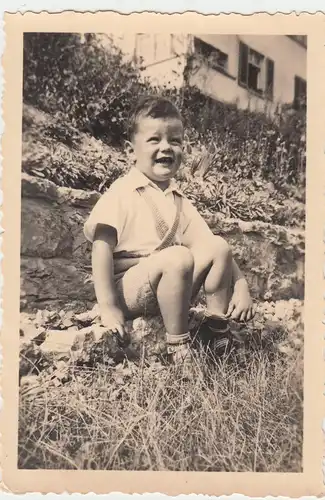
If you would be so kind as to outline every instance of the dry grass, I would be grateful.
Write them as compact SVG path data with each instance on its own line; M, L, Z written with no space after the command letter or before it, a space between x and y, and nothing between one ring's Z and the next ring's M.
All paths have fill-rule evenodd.
M288 357L275 352L271 355L261 350L255 350L242 365L225 360L216 364L209 363L200 352L190 380L186 380L172 367L157 362L150 365L127 363L114 368L102 366L83 368L72 367L71 382L33 397L21 397L19 441L19 468L144 470L300 472L302 465L302 395L303 367L302 350L297 350Z

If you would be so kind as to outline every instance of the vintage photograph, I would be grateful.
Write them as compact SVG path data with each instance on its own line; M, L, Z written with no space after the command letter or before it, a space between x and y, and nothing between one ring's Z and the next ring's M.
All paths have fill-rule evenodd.
M18 469L58 469L152 471L255 472L303 473L304 282L307 76L307 35L287 35L135 33L129 34L26 32L23 38L23 101L22 116L19 419Z

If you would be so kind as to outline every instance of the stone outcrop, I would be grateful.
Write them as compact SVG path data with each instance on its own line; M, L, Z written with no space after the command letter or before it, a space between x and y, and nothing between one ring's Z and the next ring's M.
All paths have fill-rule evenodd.
M95 297L91 279L91 249L83 235L83 224L90 211L100 196L97 192L89 192L57 186L50 181L33 177L23 172L22 176L21 263L21 310L30 311L47 307L52 309L56 307L68 309L72 307L81 310L88 309L93 305ZM209 215L206 219L213 232L222 235L231 245L234 255L250 284L253 295L260 300L276 300L294 298L303 299L304 289L304 235L302 231L292 230L259 222L244 222L237 220L226 219L218 215Z
M44 371L48 373L57 370L56 378L60 373L64 377L70 365L79 366L84 365L93 366L99 363L113 366L127 359L133 361L144 359L153 361L166 357L166 331L161 317L141 318L126 323L126 340L122 341L108 332L101 324L97 306L95 305L92 310L77 314L73 311L56 311L40 310L36 313L21 313L20 322L20 378L38 374ZM202 321L204 309L199 307L191 309L190 316L190 329L194 338Z
M126 360L138 363L161 363L166 361L166 337L164 325L161 317L141 318L126 323L127 339L123 342L107 332L100 322L98 307L94 306L91 310L79 314L72 310L39 310L35 313L20 313L20 387L34 385L40 390L44 381L48 384L60 385L70 380L74 370L83 367L94 367L97 363L113 367L122 363ZM231 324L232 330L241 330L243 341L241 353L245 356L252 356L254 351L259 350L269 354L279 352L286 356L295 355L303 346L303 332L302 301L292 299L288 301L268 302L259 302L255 319L247 325ZM201 351L199 342L205 338L199 335L204 312L204 307L191 308L189 321L192 340L193 353Z

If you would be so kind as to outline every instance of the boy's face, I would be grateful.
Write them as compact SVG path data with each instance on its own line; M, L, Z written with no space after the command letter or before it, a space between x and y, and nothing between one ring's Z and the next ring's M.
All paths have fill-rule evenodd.
M176 118L168 118L164 119L160 118L143 117L138 120L137 128L132 141L132 145L136 160L136 167L146 175L150 179L159 185L163 186L168 184L169 179L173 178L182 163L183 143L183 126L181 121Z

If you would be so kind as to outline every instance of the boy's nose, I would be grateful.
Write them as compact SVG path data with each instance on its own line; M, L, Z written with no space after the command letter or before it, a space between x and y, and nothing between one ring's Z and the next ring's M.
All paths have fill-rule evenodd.
M161 140L160 146L160 150L163 151L167 151L171 150L171 147L168 141L167 140L163 140L162 142Z

